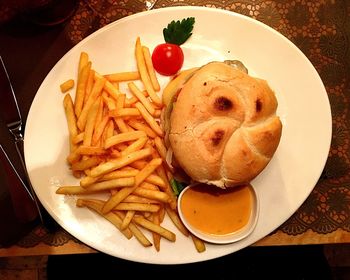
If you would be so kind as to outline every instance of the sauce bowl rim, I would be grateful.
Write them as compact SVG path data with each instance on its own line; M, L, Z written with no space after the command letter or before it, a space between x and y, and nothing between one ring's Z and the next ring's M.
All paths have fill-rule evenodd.
M179 216L181 220L184 225L192 234L206 242L216 244L227 244L237 242L245 238L251 234L254 230L258 221L259 213L259 200L258 195L254 187L250 184L248 184L252 194L253 198L253 206L251 210L251 214L247 224L242 228L229 234L221 235L207 234L191 226L187 221L182 212L181 205L181 201L184 194L187 190L199 184L206 184L204 183L193 183L184 188L179 195L177 201L177 205Z

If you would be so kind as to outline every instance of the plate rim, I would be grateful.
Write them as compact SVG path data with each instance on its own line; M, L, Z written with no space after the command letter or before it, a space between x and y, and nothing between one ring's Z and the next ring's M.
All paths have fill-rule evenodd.
M182 11L200 10L208 12L223 13L231 16L235 16L259 25L278 36L290 45L302 55L304 60L306 60L313 71L318 80L322 85L328 101L329 129L328 150L329 152L332 136L332 121L331 108L327 92L322 80L311 62L301 50L291 41L281 33L264 23L248 16L231 11L217 8L197 6L177 6L175 7L164 7L148 11L143 11L127 16L108 24L92 33L74 46L60 58L46 76L39 87L33 100L32 105L36 102L36 98L44 85L47 78L54 70L64 57L67 57L78 48L87 41L90 40L109 29L126 21L132 20L137 18L170 10L171 11L177 10ZM314 185L310 190L309 196L320 177L327 161L328 156L328 152L323 161L323 167L320 169L319 176ZM195 260L193 262L204 260L208 260L229 254L225 252L212 257ZM60 219L55 213L45 207L51 215L55 217L55 220ZM30 119L32 106L31 106L28 113L27 123ZM78 239L84 243L89 245L89 242L80 237ZM271 232L277 229L277 228L286 221L282 221L278 226L270 231ZM299 207L304 203L308 196L306 196L304 200L300 202ZM126 258L124 258L131 261L144 262L137 260ZM26 143L29 142L24 141L25 156L26 154ZM175 264L172 262L164 262L164 264ZM27 129L25 132L24 139L26 139ZM289 217L290 217L296 212L292 212ZM58 223L68 231L61 223ZM152 264L156 262L148 262Z

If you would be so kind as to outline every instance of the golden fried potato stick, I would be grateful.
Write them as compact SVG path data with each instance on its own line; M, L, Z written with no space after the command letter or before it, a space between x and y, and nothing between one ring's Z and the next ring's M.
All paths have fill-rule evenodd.
M143 55L145 60L145 62L150 79L154 90L157 91L161 90L160 89L160 85L157 78L153 65L149 48L145 46L142 46Z
M131 153L132 152L142 149L146 143L148 139L146 138L148 137L141 137L132 143L126 148L122 151L121 150L121 155L124 156L125 156Z
M96 80L95 82L91 92L88 99L81 112L78 118L77 124L79 129L82 131L84 131L89 111L91 107L98 97L102 94L102 90L106 79L96 74L95 75Z
M186 236L189 236L189 232L185 226L183 224L176 211L177 210L173 210L169 205L165 205L165 208L166 212L174 224L179 230L182 233Z
M149 137L153 138L157 137L157 134L146 124L138 120L134 119L130 119L127 123L133 128L137 130L140 130L145 132Z
M145 247L153 246L152 245L152 244L142 232L131 220L128 227L134 235L137 240ZM123 221L125 217L125 214L120 211L115 211L115 214L119 216Z
M83 68L88 62L89 61L89 57L88 53L87 53L83 51L80 54L78 68L78 77L80 76Z
M138 70L140 74L140 76L145 88L153 102L157 104L158 106L162 106L162 101L158 95L156 93L153 88L147 69L143 53L139 36L136 41L135 48L135 55L137 63Z
M79 160L81 161L76 162L72 164L71 169L74 171L83 171L90 168L94 167L101 163L102 159L98 157L88 157L90 158Z
M133 221L137 224L153 232L157 233L168 240L174 242L176 241L176 235L172 232L167 229L152 222L148 220L141 216L137 216L135 215L132 220Z
M83 105L83 106L85 105L92 90L94 83L95 71L92 69L90 69L86 83L85 92L84 100Z
M160 252L160 244L161 238L160 234L156 233L157 232L152 232L153 241L156 251ZM159 211L157 212L152 214L151 218L153 223L159 226L160 226L160 222Z
M115 210L122 210L126 211L133 210L131 211L150 212L158 212L160 208L160 206L156 204L136 203L122 202L113 208L113 212Z
M133 132L128 132L117 134L107 139L106 140L104 146L105 149L107 149L111 147L119 144L125 142L137 140L141 138L146 138L147 136L145 132L141 131L131 131Z
M127 177L125 178L121 178L115 179L99 182L94 183L89 185L85 187L84 188L90 191L94 191L95 192L113 189L118 188L132 187L134 185L135 181L135 177Z
M122 201L138 187L148 176L154 172L157 167L161 165L162 161L159 157L158 159L152 159L135 177L135 183L133 187L129 188L124 188L122 189L118 192L110 197L109 199L105 204L102 210L103 213L106 213L110 211ZM148 149L149 151L150 153L150 149Z
M171 201L169 204L174 211L177 207L177 199L171 187L166 174L166 171L163 165L162 165L157 168L157 172L158 176L162 178L165 183L166 186L164 190L169 196Z
M143 197L155 200L160 202L167 203L170 201L169 195L166 193L161 191L146 189L141 187L137 187L133 192L133 194Z
M157 150L159 154L163 160L165 162L166 162L166 158L167 150L164 144L162 139L160 137L156 137L154 140L154 143Z
M107 80L104 85L104 90L106 90L111 97L115 100L117 100L119 95L121 94L118 88L115 87L111 82Z
M144 149L140 150L132 153L126 156L123 156L119 158L108 161L99 165L91 170L91 172L90 176L93 177L97 177L103 175L104 175L110 172L128 165L133 162L147 157L151 155L151 151L148 147Z
M83 141L84 136L84 132L80 132L80 133L73 137L72 139L72 143L74 144L78 144Z
M197 252L201 253L205 251L206 249L205 243L200 239L192 234L190 234L192 240L194 244L197 251Z
M90 191L80 186L61 186L56 190L56 194L71 195L75 195L88 194L95 193L92 191Z
M95 145L96 145L101 138L102 135L109 121L110 117L107 115L102 118L102 119L95 128L92 139L92 144Z
M144 106L148 112L152 115L154 115L155 111L155 109L152 105L150 101L147 97L145 97L141 91L136 85L134 82L130 82L129 81L128 86L133 95L137 97L137 98Z
M107 214L102 214L101 210L102 204L103 206L103 201L98 200L86 199L78 199L76 203L77 207L87 207L92 210L93 210L102 216L109 221L119 229L127 238L128 239L132 238L133 234L130 230L131 229L127 228L123 230L121 229L122 219L116 214L112 212L111 212Z
M98 112L99 107L101 102L101 98L97 98L96 100L91 107L89 111L87 116L84 134L83 145L86 146L91 146L92 140L96 119Z
M124 217L122 222L121 229L124 229L128 227L132 219L136 212L135 210L128 210L126 213L125 217Z
M104 75L110 82L122 82L134 80L138 80L140 79L140 75L138 71L133 71L129 72L121 72Z
M66 94L63 100L63 103L68 127L70 142L70 151L72 152L76 149L76 145L73 141L73 140L78 134L77 120L74 111L74 105L71 97L70 94Z
M75 99L74 103L75 107L75 113L77 117L79 117L82 111L85 96L86 86L89 74L91 67L91 62L88 62L87 64L83 66L80 73L79 74L77 84Z
M162 137L164 133L163 132L163 131L152 115L150 114L142 104L143 103L137 102L135 105L136 109L137 108L144 119L149 125L157 135Z
M66 92L74 87L74 80L72 79L68 79L68 80L60 84L60 88L62 93L66 93Z

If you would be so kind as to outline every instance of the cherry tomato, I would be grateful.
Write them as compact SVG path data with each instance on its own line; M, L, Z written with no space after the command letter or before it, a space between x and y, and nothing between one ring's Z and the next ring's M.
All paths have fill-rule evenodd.
M163 43L155 47L152 54L152 60L154 68L158 73L162 75L169 76L176 74L181 68L183 64L184 59L184 55L182 49L178 45L167 43Z

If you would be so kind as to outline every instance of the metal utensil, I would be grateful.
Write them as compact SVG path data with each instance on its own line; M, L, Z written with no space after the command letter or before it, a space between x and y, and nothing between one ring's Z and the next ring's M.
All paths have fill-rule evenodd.
M18 105L9 76L6 69L5 65L1 56L0 57L0 94L1 98L0 107L0 114L2 118L5 122L10 132L14 139L15 146L22 165L25 176L23 185L31 196L35 203L41 222L48 228L52 227L53 223L52 219L43 208L37 198L33 188L30 182L25 163L24 158L24 147L23 128L23 124L20 112Z
M150 10L153 9L154 5L156 4L158 0L154 0L152 1L147 0L145 1L146 9L146 10Z
M12 204L15 215L20 222L25 223L30 222L34 220L38 217L38 214L34 199L31 193L26 186L14 167L10 159L0 143L0 161L6 173L8 182L10 196L12 201Z

